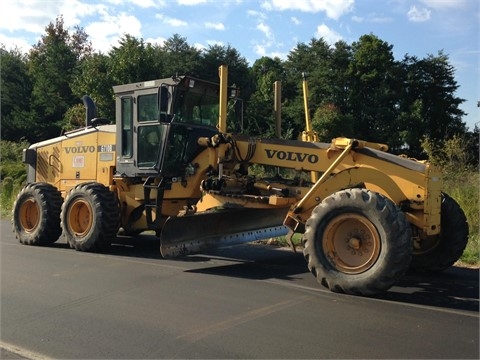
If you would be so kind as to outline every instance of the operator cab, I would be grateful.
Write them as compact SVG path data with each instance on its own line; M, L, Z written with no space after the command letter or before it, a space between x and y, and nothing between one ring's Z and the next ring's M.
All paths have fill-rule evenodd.
M219 85L190 77L183 76L115 86L114 90L116 97L117 155L117 175L126 177L151 176L182 177L194 168L193 160L204 148L198 145L197 139L201 137L210 137L219 132L217 126L219 115ZM241 109L236 98L232 103L230 117L237 117L237 109ZM242 124L238 121L228 121L232 124ZM238 131L240 126L236 126L233 130Z

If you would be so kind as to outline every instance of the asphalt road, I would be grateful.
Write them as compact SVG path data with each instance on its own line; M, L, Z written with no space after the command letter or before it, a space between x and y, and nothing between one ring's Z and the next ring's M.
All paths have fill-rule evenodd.
M284 359L357 358L365 359L392 358L479 359L479 270L454 267L441 274L421 277L411 274L385 294L371 298L350 296L332 293L319 286L307 269L302 255L276 248L257 245L242 246L175 260L163 260L158 253L158 240L144 234L134 243L132 239L123 238L106 254L83 253L72 250L61 240L52 247L34 247L21 245L14 239L9 221L2 220L1 225L1 358L59 359L266 358Z

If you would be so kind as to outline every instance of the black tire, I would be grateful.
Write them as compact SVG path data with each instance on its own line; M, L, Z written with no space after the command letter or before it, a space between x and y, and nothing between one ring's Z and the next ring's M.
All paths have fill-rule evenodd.
M425 271L432 272L443 271L455 263L461 256L468 242L469 228L465 214L456 201L446 194L442 193L441 214L441 231L440 235L428 237L420 242L419 246L415 248L412 261L411 268L416 271Z
M12 217L12 221L13 229L19 242L26 245L50 245L57 241L60 236L62 231L60 225L60 212L63 199L57 188L47 183L32 183L24 186L17 196L13 206Z
M335 292L369 296L385 291L397 282L405 273L409 267L413 251L411 229L403 213L393 202L382 195L365 189L354 188L340 191L329 196L316 206L306 224L304 236L304 255L307 261L309 270L316 276L318 282Z
M117 199L114 193L110 191L107 187L99 183L92 182L78 185L69 192L63 204L61 214L61 226L65 237L70 246L75 249L81 251L101 251L108 247L115 238L119 228L119 208Z

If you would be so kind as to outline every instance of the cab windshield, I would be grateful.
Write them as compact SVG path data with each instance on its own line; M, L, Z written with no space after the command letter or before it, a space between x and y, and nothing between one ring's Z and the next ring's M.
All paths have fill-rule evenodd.
M218 96L213 96L209 94L190 89L178 95L176 110L174 118L176 122L187 123L215 127L218 122L219 111Z

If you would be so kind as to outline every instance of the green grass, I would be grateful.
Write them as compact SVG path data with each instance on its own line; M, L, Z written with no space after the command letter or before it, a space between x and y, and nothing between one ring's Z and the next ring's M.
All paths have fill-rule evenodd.
M478 265L480 262L480 236L479 232L480 228L480 193L479 189L480 181L480 176L478 172L462 172L451 176L447 176L444 182L444 192L456 200L466 215L469 226L469 240L466 248L460 259L463 263L471 265Z

